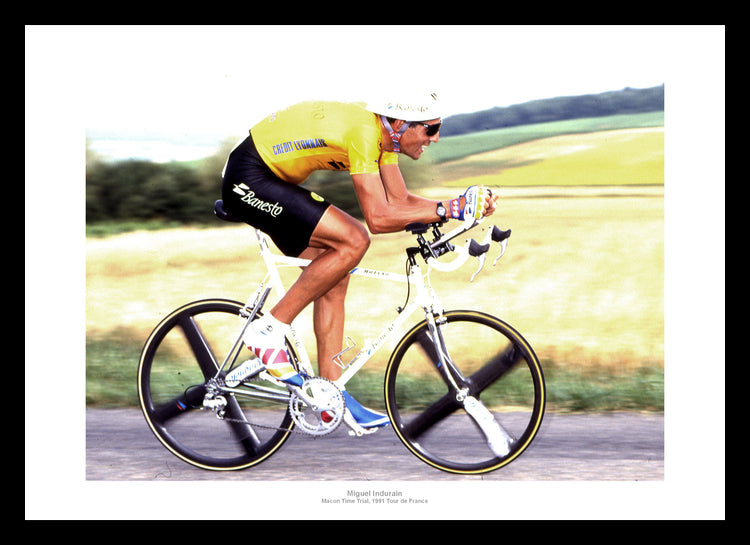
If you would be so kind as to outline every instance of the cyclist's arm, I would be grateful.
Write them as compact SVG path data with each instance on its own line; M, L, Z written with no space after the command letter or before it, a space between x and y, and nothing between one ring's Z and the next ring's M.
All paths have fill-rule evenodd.
M437 202L413 195L407 190L397 165L382 165L379 173L353 174L352 178L355 190L363 213L370 232L374 234L396 232L404 229L407 224L414 222L422 222L426 223L438 221L436 210Z
M413 194L408 191L398 165L394 164L380 166L380 173L388 202L392 204L400 204L408 206L420 206L421 203L426 203L432 206L436 206L437 202ZM495 212L497 205L498 195L491 195L487 200L483 211L483 215L488 216ZM447 201L443 204L447 206Z
M409 192L407 188L399 167L397 164L388 164L380 166L380 176L386 193L386 197L389 203L410 206L430 205L436 207L438 201L429 200L413 194Z

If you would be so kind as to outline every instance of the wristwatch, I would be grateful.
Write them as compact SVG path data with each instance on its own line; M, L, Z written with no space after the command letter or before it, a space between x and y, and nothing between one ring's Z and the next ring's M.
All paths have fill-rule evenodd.
M442 203L443 202L438 202L437 205L436 210L436 214L440 217L441 221L445 221L447 220L446 215L446 210Z

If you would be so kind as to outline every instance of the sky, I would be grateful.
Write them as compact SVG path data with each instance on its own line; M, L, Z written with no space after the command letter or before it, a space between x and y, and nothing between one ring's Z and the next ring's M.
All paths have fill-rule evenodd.
M723 44L722 27L601 26L209 26L64 26L56 27L26 27L27 120L29 99L49 92L59 105L56 116L71 117L73 126L84 130L88 138L150 141L156 147L178 142L186 152L197 153L223 139L246 134L247 129L272 111L306 99L366 100L416 88L437 92L448 115L525 102L534 99L602 92L630 87L641 88L664 84L681 63L682 45L694 43L698 35L720 36Z

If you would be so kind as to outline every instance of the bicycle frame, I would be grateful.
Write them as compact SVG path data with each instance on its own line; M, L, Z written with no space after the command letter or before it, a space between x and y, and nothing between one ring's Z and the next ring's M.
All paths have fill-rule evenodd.
M457 380L463 383L464 379L451 360L444 343L439 325L444 309L428 279L432 268L445 272L457 269L471 256L479 258L479 267L472 277L472 281L482 268L492 240L499 242L503 250L495 261L504 254L510 230L504 232L494 227L488 231L482 245L472 239L467 241L465 247L455 247L448 242L480 224L482 220L471 219L464 222L452 231L444 235L438 230L438 224L431 224L435 238L430 244L421 236L427 232L428 226L423 224L410 224L406 229L417 236L419 247L406 248L409 265L407 275L357 267L349 271L351 275L408 284L410 293L413 286L415 294L392 322L387 325L374 341L367 341L365 346L345 365L341 360L341 356L355 345L350 345L333 357L334 362L342 368L342 375L333 383L342 391L346 384L401 327L419 307L423 309L437 357L436 366L461 400L465 398L468 389L459 387ZM254 228L267 273L252 296L245 303L241 316L247 319L232 348L217 371L217 377L226 367L230 359L236 358L244 330L263 305L271 289L280 299L287 293L279 272L280 267L307 267L311 260L286 256L272 252L265 233ZM312 377L315 373L305 346L295 326L296 319L291 325L289 337L296 355L300 371ZM288 401L290 395L271 389L252 384L253 393L224 386L215 390L282 402ZM347 411L343 419L355 435L362 435L369 432L360 426ZM449 251L455 252L458 256L448 263L436 261L438 257ZM428 265L428 272L424 276L416 258L420 253Z
M374 340L369 342L345 365L341 360L341 356L355 345L350 345L333 358L343 371L341 377L333 382L342 390L346 384L371 358L383 344L397 332L418 308L422 307L429 321L435 315L441 314L443 310L441 303L423 274L419 265L413 259L408 274L401 274L357 267L348 272L353 276L360 276L385 281L408 284L415 289L415 295L394 320L390 322ZM248 310L255 308L256 303L268 287L272 288L276 295L280 298L286 293L279 271L279 267L305 267L310 264L310 260L289 257L272 252L264 233L256 229L256 234L260 248L260 253L268 272L256 291L245 305ZM292 324L290 337L299 361L300 367L312 377L314 373L308 353L295 327L296 320Z
M275 379L245 348L244 331L262 312L270 294L283 299L289 279L279 273L282 267L306 268L313 261L285 256L270 249L270 241L262 231L254 229L266 272L252 296L244 303L226 299L201 300L182 306L163 319L146 342L139 365L138 379L139 397L147 422L161 442L177 456L199 467L214 469L239 469L261 462L279 448L295 425L312 436L326 435L345 423L353 436L375 432L377 427L364 428L354 417L343 392L350 381L420 308L425 315L399 340L386 366L384 398L390 420L400 440L420 459L441 470L460 473L489 472L515 459L525 449L538 430L544 408L544 380L538 360L527 342L511 326L488 314L471 311L446 311L431 284L430 270L451 271L463 265L469 256L478 258L479 266L472 278L482 269L492 240L501 244L503 256L510 233L491 226L481 244L470 238L463 247L454 247L449 241L482 223L471 219L444 236L439 230L445 222L409 224L405 229L416 237L418 245L406 248L407 266L403 275L357 266L348 274L407 286L409 295L403 309L345 363L342 357L356 346L350 338L333 360L342 370L339 379L317 378L295 319L285 341L292 360L305 379L298 387ZM229 423L232 432L229 441L238 443L213 453L213 444L197 445L192 427L173 423L190 409L208 410ZM458 449L446 458L443 420L462 407L464 414L455 415L462 434L454 444ZM171 341L183 334L199 368L186 367L172 356ZM261 422L252 422L256 400L287 406L283 419L273 426L278 412L257 413ZM510 377L508 393L495 383L522 359L521 372ZM222 338L233 344L222 360L209 346ZM416 404L412 394L414 377L428 381ZM465 421L473 422L478 430L468 443L463 433ZM513 408L510 418L498 418L491 410L493 406ZM233 319L240 322L231 342L224 325ZM478 353L464 348L477 339L488 340ZM453 361L446 345L455 343L457 361ZM215 209L219 217L229 221L218 200ZM530 384L517 394L519 377ZM428 269L426 273L417 261L422 257ZM237 365L241 353L251 358ZM457 257L436 261L450 252ZM433 238L429 243L425 237L429 230ZM240 405L240 396L250 403ZM275 430L262 433L254 428Z

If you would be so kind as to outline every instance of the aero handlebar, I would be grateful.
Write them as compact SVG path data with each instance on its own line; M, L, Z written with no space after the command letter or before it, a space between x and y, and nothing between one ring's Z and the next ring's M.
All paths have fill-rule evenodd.
M511 230L502 230L493 225L487 231L481 243L469 238L463 246L450 245L450 241L482 223L483 219L477 220L472 219L464 222L454 230L444 235L440 234L439 227L443 223L425 224L409 224L406 229L416 235L420 245L419 250L429 267L444 272L449 272L457 269L463 265L469 257L476 257L479 262L478 268L469 281L473 281L483 267L492 242L500 243L501 251L493 263L495 265L506 249ZM441 262L438 258L450 250L458 255L448 262ZM435 239L431 242L427 242L422 235L427 232L428 228L432 228Z

